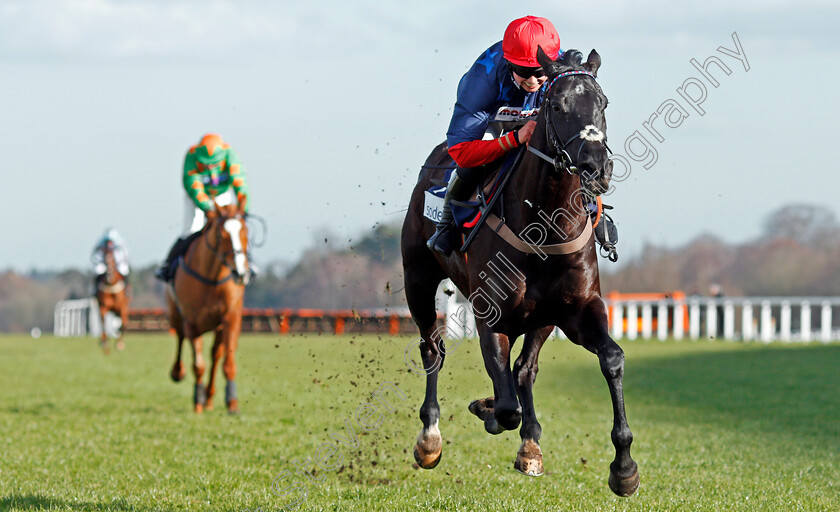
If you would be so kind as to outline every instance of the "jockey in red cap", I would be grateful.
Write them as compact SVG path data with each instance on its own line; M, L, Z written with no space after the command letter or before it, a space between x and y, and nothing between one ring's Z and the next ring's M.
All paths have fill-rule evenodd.
M559 35L550 21L542 17L526 16L510 23L505 31L503 40L493 45L482 54L462 78L457 89L457 98L447 134L448 151L459 168L452 174L445 197L442 217L428 243L429 248L447 256L452 250L451 236L453 219L450 207L450 199L466 200L486 175L488 170L485 165L498 159L512 149L525 144L529 141L536 125L534 119L538 113L543 94L541 89L547 78L537 60L536 54L539 47L552 59L556 59L561 51Z

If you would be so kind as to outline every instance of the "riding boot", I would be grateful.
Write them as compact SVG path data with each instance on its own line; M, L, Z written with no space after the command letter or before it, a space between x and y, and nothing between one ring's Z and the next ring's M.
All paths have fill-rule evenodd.
M453 173L445 194L441 217L437 223L435 233L431 236L427 242L427 247L432 250L444 256L449 256L453 249L453 236L456 230L450 203L453 197L457 200L463 200L465 194L471 194L471 188L461 177L460 179L457 168Z
M168 282L173 278L172 266L177 257L183 254L186 250L190 241L190 237L179 237L171 248L167 257L163 264L154 271L154 276L161 281Z

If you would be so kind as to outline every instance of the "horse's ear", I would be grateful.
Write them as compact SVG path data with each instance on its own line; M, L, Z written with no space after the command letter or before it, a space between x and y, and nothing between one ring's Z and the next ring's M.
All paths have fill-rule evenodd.
M539 63L548 77L552 78L559 74L560 72L558 63L550 58L544 51L541 46L538 46L537 53L537 59Z
M593 76L597 77L597 72L601 64L601 60L600 56L595 49L592 49L589 55L588 55L586 63L584 63L584 67L593 74Z
M537 53L537 60L544 70L548 71L547 70L554 62L544 51L541 46L538 46Z

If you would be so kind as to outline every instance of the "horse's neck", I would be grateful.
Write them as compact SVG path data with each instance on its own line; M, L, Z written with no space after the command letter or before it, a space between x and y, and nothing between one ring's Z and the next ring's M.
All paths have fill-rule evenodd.
M105 276L106 276L106 284L112 285L116 283L119 279L119 275L117 271L116 266L115 258L113 252L108 251L105 256L106 270Z
M206 229L195 241L191 246L185 256L185 262L194 270L207 279L216 279L224 269L222 259L213 253L214 241L210 239L213 229Z
M524 156L519 166L516 170L506 193L505 206L506 223L510 224L512 230L518 233L535 222L545 227L548 233L546 244L560 243L570 236L575 236L586 222L586 215L578 189L581 184L576 176L564 172L560 175L556 175L553 166L528 151ZM553 155L553 150L549 148L544 123L539 122L531 140L535 148L548 155Z

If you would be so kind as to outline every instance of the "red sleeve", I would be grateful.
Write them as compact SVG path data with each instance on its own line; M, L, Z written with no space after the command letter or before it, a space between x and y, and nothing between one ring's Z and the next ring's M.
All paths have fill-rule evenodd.
M515 132L511 132L499 138L490 140L478 140L461 142L449 148L448 151L458 166L463 168L474 167L487 164L494 161L510 150L519 146Z

